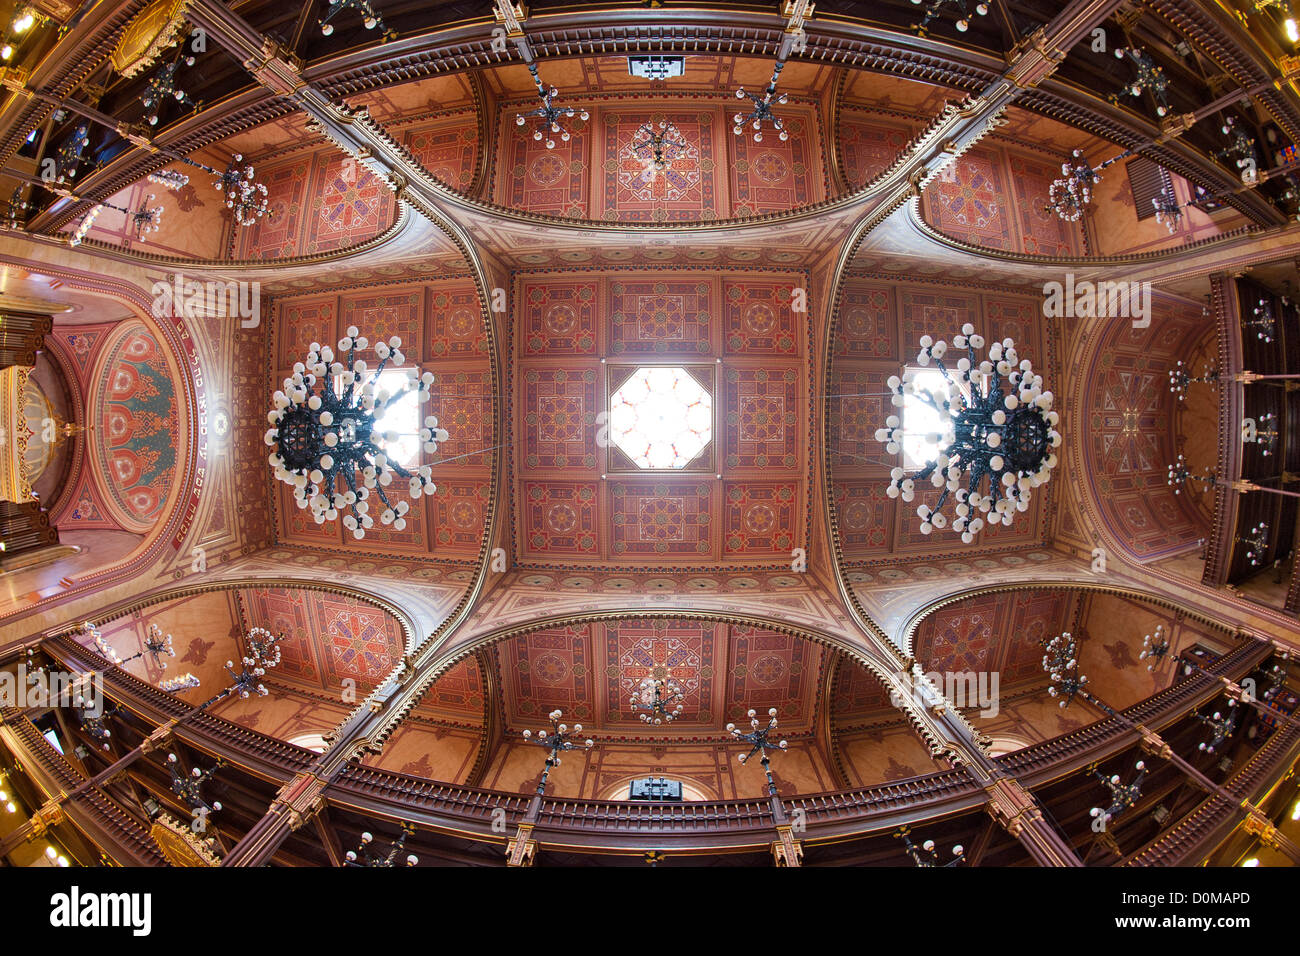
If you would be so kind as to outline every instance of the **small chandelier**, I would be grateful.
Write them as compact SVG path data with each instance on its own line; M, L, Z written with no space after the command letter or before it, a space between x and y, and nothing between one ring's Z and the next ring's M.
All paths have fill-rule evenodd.
M910 396L935 412L944 431L929 436L936 448L935 457L909 474L901 467L893 468L887 496L909 502L915 498L916 483L929 480L933 487L943 489L935 507L918 506L923 535L949 523L942 510L950 494L956 499L953 529L969 544L986 523L1010 525L1016 512L1027 511L1032 490L1047 482L1058 461L1053 450L1061 444L1058 413L1052 410L1053 393L1044 390L1028 359L1019 360L1011 338L990 345L988 359L977 364L976 349L984 348L985 340L967 323L953 341L954 347L968 352L955 364L960 383L954 381L943 361L947 342L922 335L917 363L928 367L932 361L943 375L943 391L929 392L915 383L914 370L888 379L892 404L901 409ZM875 436L892 456L902 450L904 431L900 416L892 413ZM987 478L987 492L980 491Z
M1077 650L1071 632L1063 632L1047 642L1045 655L1042 661L1042 667L1047 672L1052 683L1048 690L1050 696L1060 698L1059 707L1065 709L1075 696L1082 693L1086 700L1089 696L1083 688L1089 679L1078 672Z
M778 791L770 767L769 749L788 750L788 742L783 739L774 742L771 738L778 724L776 707L768 710L769 721L766 726L761 725L754 709L748 710L747 715L750 719L751 732L744 733L733 723L728 723L726 729L735 739L752 744L749 752L736 755L739 763L744 764L756 753L760 754L761 762L767 779L769 796L777 796Z
M562 119L573 118L576 114L584 122L589 119L589 113L586 109L578 110L573 107L556 107L553 102L560 92L556 87L547 88L542 81L535 63L529 62L528 67L536 85L541 106L526 113L517 114L516 125L523 127L531 117L537 120L533 135L534 140L541 141L544 137L546 149L555 149L554 134L560 134L561 141L568 142L571 137L569 129L561 123Z
M380 29L384 43L397 36L396 32L387 29L380 15L367 0L329 0L328 9L323 19L317 21L323 35L330 36L334 31L334 25L330 22L337 14L350 9L356 10L362 18L363 27L368 30Z
M1157 223L1165 225L1170 234L1176 232L1182 218L1183 205L1177 201L1169 186L1163 186L1159 195L1151 199Z
M93 714L94 708L89 707L83 696L79 695L74 699L74 708L83 729L90 737L100 743L102 749L106 751L110 750L111 731L108 725L108 719L116 713L117 708L107 709L102 709L97 715Z
M1227 704L1227 716L1216 710L1209 718L1199 714L1195 715L1198 721L1210 729L1210 739L1202 742L1198 746L1199 750L1206 753L1212 753L1231 737L1235 731L1238 719L1237 700L1230 698Z
M212 704L234 694L245 700L252 695L267 696L269 692L260 680L268 670L277 666L281 659L281 650L277 643L280 638L264 628L252 627L244 637L249 651L241 660L241 669L237 673L233 660L228 660L224 666L233 683L201 706L205 709Z
M1151 662L1147 665L1148 672L1154 672L1156 668L1169 652L1170 648L1170 643L1163 630L1163 625L1161 624L1156 627L1154 634L1144 635L1143 648L1139 655L1139 661L1149 658Z
M938 18L945 7L950 6L954 7L958 17L955 23L956 29L960 32L966 32L970 26L971 7L966 0L929 0L923 19L912 28L920 36L928 36L928 26L931 20ZM982 1L973 5L975 15L983 16L988 13L988 5ZM910 0L915 5L920 5L924 0Z
M674 125L665 121L660 121L656 126L649 123L643 125L636 135L644 138L632 143L631 150L645 165L648 173L655 175L662 174L669 166L672 161L680 157L688 148L679 131Z
M571 732L566 724L561 722L562 710L556 709L547 716L552 726L549 733L544 729L538 732L535 738L531 730L523 730L522 735L525 740L543 747L549 751L543 772L536 792L540 796L544 796L545 788L551 769L561 764L560 753L577 749L590 750L594 745L594 740L588 738L582 741L575 739L583 731L582 724L575 724Z
M762 96L746 92L743 86L738 88L735 95L739 99L749 98L753 105L747 116L737 112L733 118L733 135L742 135L744 127L749 124L754 131L753 138L755 142L762 142L762 125L764 121L770 122L774 129L778 131L778 138L782 141L788 140L789 135L784 126L784 121L774 113L772 107L780 74L784 66L784 61L778 60L775 64L773 74ZM783 105L788 102L788 96L783 93L775 98L776 104Z
M1221 160L1237 159L1237 168L1244 168L1243 160L1255 160L1255 153L1256 141L1237 126L1236 116L1228 116L1221 126L1221 133L1229 138L1228 145L1215 152L1215 157Z
M1185 400L1187 389L1193 383L1205 383L1217 387L1218 379L1217 369L1212 365L1206 365L1201 375L1192 377L1180 359L1176 364L1175 368L1170 370L1170 391L1176 395L1180 401Z
M157 126L164 104L173 98L179 103L193 107L197 105L188 95L185 90L177 87L176 76L182 61L187 65L193 65L196 58L192 55L184 55L161 67L149 81L140 99L145 111L145 120L152 126Z
M1090 809L1090 816L1101 819L1101 827L1106 827L1112 819L1133 807L1141 796L1141 787L1146 774L1144 761L1138 761L1135 765L1136 776L1128 783L1123 783L1119 774L1106 777L1094 769L1093 774L1110 792L1110 803L1106 808L1094 807Z
M403 531L410 505L404 500L394 505L386 492L396 476L407 480L411 499L436 492L429 464L410 472L391 458L391 448L401 437L393 431L379 433L377 423L388 407L415 390L420 404L428 401L434 377L431 371L391 395L375 388L386 365L401 366L404 360L399 336L374 345L379 364L367 381L367 364L356 355L369 344L354 325L338 343L339 352L347 352L346 363L337 361L331 348L313 342L305 362L296 363L291 377L284 380L284 389L276 392L268 418L272 426L264 435L266 445L276 447L268 459L276 478L294 488L295 503L299 509L310 509L316 524L335 520L342 510L351 509L342 522L358 541L373 524L368 497L374 490L385 507L379 521ZM425 452L431 454L450 437L431 414L418 433Z
M1208 488L1217 485L1218 480L1213 471L1207 469L1206 473L1202 475L1193 474L1188 467L1184 456L1180 453L1175 464L1168 466L1168 483L1175 495L1179 495L1183 485L1190 481L1204 482Z
M84 626L88 633L93 637L94 643L99 652L118 667L149 654L153 665L162 671L168 667L162 657L175 657L175 652L172 646L172 636L168 634L164 636L156 623L150 623L147 629L143 649L130 657L124 659L120 658L115 649L104 640L100 631L88 622Z
M1266 344L1272 344L1275 331L1275 319L1274 310L1271 302L1264 298L1260 298L1252 311L1252 317L1243 324L1248 328L1255 329L1257 338Z
M403 851L407 837L416 831L412 824L403 822L399 836L391 844L388 852L382 856L372 851L371 847L374 837L370 832L362 832L357 850L347 852L345 856L345 866L389 868L394 867L398 857ZM413 867L419 863L417 855L409 854L404 861L406 866Z
M1259 417L1254 433L1254 439L1246 439L1254 444L1261 446L1260 452L1263 457L1270 457L1275 449L1279 435L1277 424L1277 416L1271 411Z
M1138 48L1126 48L1120 47L1113 52L1118 59L1128 59L1137 71L1137 75L1132 82L1119 93L1110 96L1110 102L1118 103L1121 97L1128 95L1137 97L1148 90L1157 101L1157 116L1164 117L1168 112L1167 92L1168 81L1161 68L1157 66L1146 51Z
M181 774L178 768L179 761L175 753L169 753L167 759L167 768L171 777L171 788L174 794L182 800L194 811L202 810L206 813L216 812L222 810L222 804L216 800L209 804L203 796L202 786L223 765L219 757L214 765L205 771L195 766L188 777Z
M644 723L659 724L672 721L680 716L683 711L684 692L672 677L660 678L648 676L641 681L636 693L629 699L634 712L645 710L637 716ZM671 707L676 702L676 708Z
M1257 567L1263 559L1266 553L1269 541L1269 528L1267 524L1261 521L1254 525L1246 535L1237 535L1235 541L1247 547L1244 556L1252 567Z
M959 844L952 847L953 859L946 863L939 863L939 855L933 840L927 840L918 846L910 839L911 829L905 825L900 828L892 835L903 842L905 851L917 867L926 868L955 867L965 862L964 848Z
M14 190L5 213L5 220L9 229L16 230L23 228L26 222L27 214L32 208L30 204L23 196L23 185L19 184Z
M250 165L241 167L242 154L235 154L224 172L220 173L213 186L225 195L227 208L232 209L237 223L241 226L251 226L264 215L268 207L268 191L265 185L256 181L254 167ZM207 171L215 173L211 168Z
M1049 188L1049 202L1045 210L1056 213L1062 220L1072 222L1081 218L1084 209L1091 201L1093 188L1101 179L1100 173L1110 166L1134 155L1134 150L1127 150L1101 163L1095 167L1085 161L1081 150L1073 149L1069 160L1061 165L1062 177L1053 181Z
M69 139L62 144L56 152L55 163L56 182L62 183L69 179L75 178L82 154L89 141L88 124L84 123L76 127Z

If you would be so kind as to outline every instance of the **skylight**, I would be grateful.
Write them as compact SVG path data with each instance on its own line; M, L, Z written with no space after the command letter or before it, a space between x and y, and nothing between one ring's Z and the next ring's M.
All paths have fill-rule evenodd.
M610 436L615 445L627 454L638 467L645 469L679 469L685 467L703 451L712 439L713 417L712 395L683 368L642 367L636 370L611 397L610 420Z
M904 432L903 443L904 467L908 469L919 468L937 457L940 446L936 436L943 430L938 413L927 403L912 393L904 397L902 420ZM930 393L947 391L943 374L935 368L913 370L912 379L920 390Z

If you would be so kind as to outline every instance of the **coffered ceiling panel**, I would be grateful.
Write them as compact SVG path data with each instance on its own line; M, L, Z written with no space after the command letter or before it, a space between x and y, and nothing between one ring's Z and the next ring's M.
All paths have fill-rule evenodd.
M490 650L500 674L502 716L509 735L543 727L547 713L560 708L567 723L581 722L586 730L619 740L669 736L722 737L725 723L734 722L748 730L747 711L752 708L764 715L775 706L784 734L811 734L815 724L824 669L835 654L811 642L759 628L711 622L631 619L537 631L496 645ZM645 725L629 702L640 682L647 677L670 678L682 688L682 715L673 722L653 727Z
M806 546L809 466L809 330L806 279L801 274L760 270L648 269L591 273L522 272L516 278L515 298L520 308L511 367L514 435L511 451L518 557L525 567L789 568L793 549ZM690 390L703 389L712 410L710 442L681 468L643 469L612 440L611 398L641 367L677 369Z

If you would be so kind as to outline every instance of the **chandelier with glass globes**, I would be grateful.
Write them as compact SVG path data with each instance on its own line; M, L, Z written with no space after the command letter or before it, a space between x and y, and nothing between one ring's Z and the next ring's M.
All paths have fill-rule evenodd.
M357 541L374 525L372 492L383 506L378 521L399 531L405 529L410 502L389 498L395 480L402 479L411 500L437 491L427 464L410 471L393 459L402 434L378 427L386 410L414 391L421 406L430 399L434 375L428 371L391 394L377 384L386 366L399 367L404 361L400 338L394 336L373 346L379 361L373 372L357 353L370 345L354 325L338 343L339 356L331 348L313 342L304 362L295 363L292 374L275 394L264 442L273 449L268 458L275 477L292 488L297 508L309 511L317 525L339 518ZM431 454L450 437L434 415L427 415L418 433L424 452Z
M942 512L950 497L955 501L952 529L968 544L986 524L1011 526L1017 512L1027 511L1032 490L1046 483L1057 463L1056 448L1060 447L1059 414L1052 410L1053 393L1044 389L1042 377L1034 373L1029 359L1019 359L1013 339L991 343L986 360L979 360L975 350L984 348L985 340L969 323L953 339L953 347L967 351L955 364L955 377L944 361L948 343L922 335L917 361L922 367L934 365L942 375L941 387L932 391L916 381L917 369L888 379L892 404L902 412L910 400L928 407L937 417L939 430L925 436L934 450L931 458L911 472L894 466L887 495L910 503L925 481L941 491L934 508L923 504L917 508L922 534L946 527L950 519ZM892 456L901 453L905 432L903 420L895 412L874 435Z
M684 690L671 676L662 678L648 676L642 679L630 700L633 711L638 713L639 719L644 723L658 725L662 723L669 723L681 716L684 709Z

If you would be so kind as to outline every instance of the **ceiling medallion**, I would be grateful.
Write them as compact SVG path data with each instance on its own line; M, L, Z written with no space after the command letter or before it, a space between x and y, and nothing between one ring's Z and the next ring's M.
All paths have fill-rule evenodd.
M986 523L1010 525L1016 512L1027 511L1031 490L1047 482L1058 460L1054 451L1061 443L1052 392L1044 390L1028 359L1017 361L1014 340L1007 338L988 347L989 359L977 363L976 351L986 343L968 323L953 340L954 347L968 351L956 364L956 382L943 362L947 342L922 335L917 363L924 367L933 363L942 375L933 391L915 381L919 370L909 368L902 378L890 376L891 404L907 413L909 406L931 416L937 430L925 435L926 443L908 445L923 448L928 459L909 475L902 466L893 468L887 495L910 502L916 495L915 483L927 480L941 492L933 508L922 503L917 509L922 534L947 525L949 519L941 512L950 495L957 501L952 526L968 544ZM901 453L907 433L898 414L891 414L875 435L891 455ZM980 490L987 478L987 491Z
M268 458L275 477L292 487L298 509L309 509L316 524L335 520L341 511L350 510L341 520L358 541L373 524L368 497L374 490L385 507L378 520L400 532L406 525L407 501L391 502L387 490L396 476L407 480L411 499L435 493L429 464L410 471L392 459L404 434L380 428L385 413L409 394L416 393L415 422L419 421L418 406L429 400L434 375L426 371L417 382L408 377L404 386L392 393L377 387L386 365L400 366L404 360L399 337L375 343L379 364L367 380L368 367L356 354L369 344L354 325L338 343L339 352L347 355L346 362L337 361L331 348L313 342L304 362L296 363L282 390L276 391L268 419L272 426L265 434L266 445L275 447ZM436 453L437 443L450 437L433 415L425 417L417 433L425 453Z

